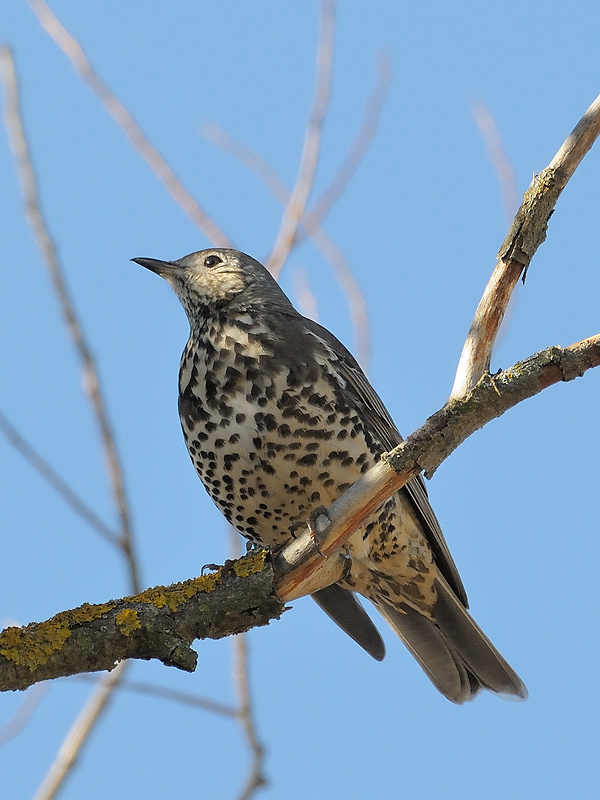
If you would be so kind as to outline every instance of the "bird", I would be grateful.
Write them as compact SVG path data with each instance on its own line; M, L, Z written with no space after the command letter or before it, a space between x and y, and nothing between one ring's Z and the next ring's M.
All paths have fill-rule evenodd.
M179 374L179 412L184 438L193 464L208 493L229 522L253 544L276 550L284 546L317 509L328 506L385 454L403 440L385 406L354 357L335 336L319 324L301 315L267 269L252 257L234 249L214 248L197 251L172 262L143 257L131 260L164 278L172 286L189 319L190 335L182 355ZM332 584L313 593L312 598L349 635L377 661L386 655L382 637L357 596L369 600L408 648L438 691L457 705L474 698L482 688L509 699L526 699L527 688L469 614L466 592L428 498L423 477L418 474L374 512L348 540L344 559L330 559Z

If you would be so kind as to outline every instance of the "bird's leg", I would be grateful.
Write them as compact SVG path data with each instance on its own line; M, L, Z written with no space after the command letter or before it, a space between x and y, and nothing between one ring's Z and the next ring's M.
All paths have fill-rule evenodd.
M264 546L255 542L251 540L246 540L246 555L253 555L264 549Z

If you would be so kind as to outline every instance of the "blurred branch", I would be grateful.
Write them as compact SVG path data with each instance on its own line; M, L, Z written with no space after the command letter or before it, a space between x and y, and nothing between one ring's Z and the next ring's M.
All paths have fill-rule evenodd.
M335 0L322 0L321 7L320 36L317 54L317 70L315 96L307 127L297 180L284 211L279 231L271 254L265 265L277 278L293 245L297 230L304 213L313 184L320 148L323 125L329 104L335 23Z
M368 313L364 296L341 249L320 226L314 224L309 235L332 266L338 281L347 298L356 338L356 358L366 369L370 359L370 341ZM266 160L253 150L211 122L203 127L203 133L216 145L236 157L260 177L274 197L285 206L290 201L290 192L278 174ZM302 227L312 212L307 211L301 222Z
M303 228L297 232L295 243L297 244L320 227L334 205L343 194L363 159L377 132L382 110L390 88L392 79L392 69L390 60L385 56L380 56L375 84L364 113L361 126L337 173L329 186L317 200L312 208L307 211L302 220Z
M513 290L521 276L524 281L530 263L535 253L546 237L547 225L560 195L573 173L600 133L600 95L588 109L562 146L548 167L535 177L526 194L498 255L499 259L474 316L459 362L450 400L465 397L489 369L495 340Z
M238 702L237 715L243 730L250 752L251 759L250 770L240 796L240 800L249 800L258 788L265 786L267 782L263 774L263 767L265 751L258 738L249 678L249 665L247 639L246 634L242 633L233 637L232 643L233 649L233 679ZM233 527L229 526L232 554L234 558L240 554L240 536Z
M497 175L500 187L505 214L508 224L512 221L518 207L518 193L514 169L505 151L497 124L488 107L481 102L473 103L472 110L474 119L479 129L490 161Z
M245 785L240 795L240 800L249 800L256 790L267 783L263 773L263 766L265 751L257 736L248 676L248 658L247 639L244 633L233 637L234 659L234 676L239 705L239 717L251 755L251 767Z
M128 658L157 658L165 664L193 672L197 657L189 645L197 638L218 638L250 629L282 614L284 603L313 592L339 579L344 567L343 544L371 513L421 470L430 475L468 436L522 401L559 382L571 380L600 365L600 334L566 348L551 347L493 376L484 376L467 398L453 401L430 417L422 427L387 454L315 521L318 535L318 550L313 531L307 528L275 557L272 568L263 551L226 564L218 572L168 587L157 587L133 597L98 605L87 605L57 615L48 621L21 628L11 627L0 633L0 690L22 689L42 680L82 672L112 669L116 661Z
M122 468L118 454L115 439L104 400L96 363L85 337L64 279L58 256L40 207L37 182L31 159L20 108L19 87L12 53L8 47L1 47L0 52L0 69L6 98L5 121L25 199L26 214L46 264L65 322L81 363L84 384L100 431L100 436L114 501L120 524L120 533L117 543L127 563L132 591L137 593L141 587L138 565L134 550L133 533ZM113 675L104 678L84 707L60 749L36 796L40 800L53 797L72 766L90 731L107 705L110 696L118 684L124 666ZM36 1L32 4L46 19L51 26L53 16L45 3ZM76 44L56 22L56 30L77 54ZM71 494L71 505L81 513L85 508L81 502ZM65 487L63 483L61 494L66 500ZM58 490L59 484L56 480L52 483ZM85 57L80 50L80 56L85 61ZM90 514L83 514L90 521Z
M27 724L48 690L49 686L47 683L40 683L28 690L23 699L17 711L9 722L0 727L0 747L19 734Z
M120 522L119 545L127 560L133 592L139 591L140 585L138 566L135 558L129 509L126 497L123 474L114 436L107 411L94 358L85 337L64 279L61 266L40 207L36 178L29 153L29 149L21 117L18 83L11 50L3 46L0 50L0 69L6 97L5 121L23 190L27 216L51 277L52 284L70 335L81 362L84 382L100 431L102 444L111 483L113 496Z
M94 690L81 710L76 720L62 744L54 762L34 796L33 800L52 800L60 789L64 780L75 765L78 758L92 728L112 697L114 691L121 681L128 666L127 662L121 662L110 672L102 676Z
M301 269L296 269L292 276L292 281L294 288L294 294L298 310L305 316L317 322L319 321L318 305L316 296L311 287L308 276L305 270Z
M130 113L93 68L78 41L68 32L43 0L27 0L44 29L67 56L78 74L97 96L105 108L111 115L127 136L136 150L145 160L175 201L214 245L221 247L231 247L230 241L185 187L156 147L152 145L139 125Z
M37 453L32 446L28 443L0 410L0 430L9 442L30 465L63 499L70 507L104 538L116 547L120 547L120 537L106 525L94 511L82 501L75 491L65 482L51 465Z
M375 85L366 107L361 126L333 181L316 202L313 209L304 209L301 219L297 224L290 248L310 236L332 266L337 278L347 298L356 338L356 357L366 370L370 361L370 336L368 314L365 299L342 250L321 227L322 223L334 204L343 193L363 158L376 133L382 109L391 84L392 72L389 58L380 57ZM217 146L236 157L252 171L261 178L273 196L288 209L292 203L292 194L276 171L261 155L213 123L205 123L202 128L202 133Z
M168 700L191 707L196 707L220 715L236 719L239 717L239 711L234 707L211 700L205 697L145 682L124 679L120 684L120 690ZM83 674L75 676L77 680L91 681L98 682L98 676Z

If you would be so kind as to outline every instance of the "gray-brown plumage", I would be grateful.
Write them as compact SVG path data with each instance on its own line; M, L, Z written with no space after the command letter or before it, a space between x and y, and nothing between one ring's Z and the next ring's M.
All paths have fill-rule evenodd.
M331 333L298 313L268 271L251 257L229 248L199 251L172 263L144 258L133 260L166 278L181 300L190 322L190 337L181 360L179 410L186 443L195 468L210 495L231 524L250 541L275 548L289 541L294 523L304 523L316 508L328 505L402 439L386 409L353 357ZM465 590L419 476L389 500L349 539L345 572L331 586L313 595L317 603L351 636L376 659L384 658L382 639L354 593L369 599L408 647L433 683L449 699L458 704L472 698L481 687L505 695L527 696L525 686L468 614Z

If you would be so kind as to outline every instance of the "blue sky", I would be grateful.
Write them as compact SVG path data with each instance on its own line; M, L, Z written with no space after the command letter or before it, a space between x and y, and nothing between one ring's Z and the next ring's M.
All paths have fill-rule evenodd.
M527 703L508 703L486 694L467 706L455 707L438 695L399 641L381 625L389 655L378 664L347 640L309 600L299 601L280 621L250 634L251 672L259 734L267 749L265 798L457 797L463 799L595 797L599 778L597 595L600 447L598 418L599 370L524 403L471 438L441 466L428 490L467 589L473 615L529 686ZM500 189L471 110L480 101L494 114L521 193L546 165L600 89L598 3L580 2L566 10L534 0L498 4L347 2L338 5L331 108L326 122L313 199L329 185L360 123L382 51L392 60L394 79L375 142L324 226L346 255L369 306L372 340L371 378L405 435L441 406L450 390L461 346L507 227ZM193 471L180 433L176 407L178 361L188 332L184 313L165 283L128 261L133 255L174 259L210 244L168 194L38 23L26 2L12 2L3 11L2 39L13 47L21 82L23 111L47 219L101 373L124 464L144 584L182 580L228 555L227 531ZM261 259L269 252L279 225L280 208L256 176L201 136L203 123L214 122L268 159L288 186L294 182L313 91L319 5L315 2L142 2L87 4L53 0L52 8L191 191L239 248ZM2 292L0 298L0 409L109 524L115 519L94 424L48 278L22 212L22 197L4 131L0 136ZM239 729L233 721L176 703L120 692L94 732L61 798L199 796L236 798L249 758ZM118 554L77 517L0 438L3 563L0 608L3 623L39 620L85 601L100 601L128 593L127 575ZM599 331L600 150L591 150L562 196L524 286L519 286L492 364L497 370L552 344L567 345ZM49 689L24 731L0 748L0 769L6 798L31 798L86 697L90 683L63 680ZM320 251L307 242L292 252L281 281L292 297L299 275L310 283L321 321L352 347L354 335L346 301ZM199 669L190 677L156 664L135 664L130 677L233 703L230 642L198 643ZM0 726L17 711L22 695L0 697Z

